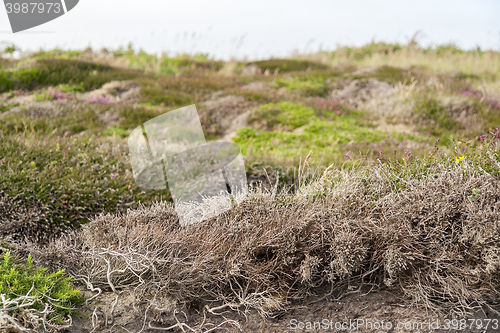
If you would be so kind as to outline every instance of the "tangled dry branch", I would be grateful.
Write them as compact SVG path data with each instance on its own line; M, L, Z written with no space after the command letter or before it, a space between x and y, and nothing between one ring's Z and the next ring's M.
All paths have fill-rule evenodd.
M49 317L54 314L53 306L49 299L49 303L44 303L44 308L42 311L32 308L34 304L40 301L38 297L34 296L28 296L34 291L34 285L26 295L21 295L13 299L9 299L3 294L0 295L2 307L0 310L0 328L5 331L24 332L33 332L42 327L45 332L51 332L71 327L72 323L71 317L65 320L63 324L56 324Z

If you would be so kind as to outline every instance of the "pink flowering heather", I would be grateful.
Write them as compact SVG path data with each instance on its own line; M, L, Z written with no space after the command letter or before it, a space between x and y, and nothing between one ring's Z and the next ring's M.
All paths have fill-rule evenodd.
M97 98L82 99L82 101L85 101L91 103L95 103L100 104L107 105L111 104L114 105L118 104L114 101L111 101L104 96L101 96Z
M59 91L61 90L55 90L57 91L52 91L47 94L48 100L60 100L65 99L70 97L70 95L66 93Z

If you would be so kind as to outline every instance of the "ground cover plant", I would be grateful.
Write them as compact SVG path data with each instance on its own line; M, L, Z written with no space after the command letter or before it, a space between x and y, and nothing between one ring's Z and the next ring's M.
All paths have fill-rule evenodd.
M167 199L170 195L168 191L158 191L156 196L145 192L135 185L127 157L128 151L122 142L119 146L112 145L104 140L98 143L87 137L70 139L64 138L49 138L38 140L33 136L15 138L3 138L0 150L0 191L6 196L0 209L0 216L2 220L1 231L4 236L8 235L22 242L27 236L30 241L37 242L46 241L67 229L77 227L99 212L120 211L135 207L140 202L147 203L156 200ZM7 198L16 198L15 203ZM33 214L37 216L35 220Z
M3 253L0 263L0 293L2 297L2 308L0 312L0 322L2 329L8 329L16 331L27 332L31 329L43 328L46 332L71 327L71 317L76 307L80 306L83 302L80 291L71 284L73 277L66 274L63 269L49 274L46 268L34 268L31 256L28 256L26 265L19 264L8 251ZM20 326L20 322L24 322L24 326Z
M219 62L205 55L151 55L131 47L114 50L41 51L15 59L7 54L0 58L0 232L4 247L20 259L13 265L21 274L47 268L39 274L55 274L62 269L75 277L73 284L86 293L87 328L115 330L131 293L139 313L137 330L154 327L206 331L218 326L203 319L196 326L180 323L179 308L217 317L229 311L249 316L252 310L265 318L278 318L293 307L324 302L362 291L391 291L416 306L443 314L471 312L480 307L498 312L499 271L498 198L500 115L499 53L495 51L460 50L450 45L424 49L414 40L407 45L373 43L363 47L252 62L239 61ZM136 187L128 157L127 136L134 129L158 115L191 104L196 104L207 140L228 140L239 144L244 155L251 196L234 209L199 225L180 228L169 191L149 191ZM226 318L223 323L238 328L237 320ZM16 315L9 313L18 326L23 324ZM69 311L56 318L68 320ZM98 305L101 300L112 307ZM26 260L31 253L33 265Z
M319 102L317 108L286 102L266 104L255 110L249 116L249 123L252 127L242 128L237 131L238 136L234 138L235 143L239 144L245 154L251 154L253 162L259 160L265 160L264 156L272 155L278 163L288 161L287 165L297 165L299 156L305 156L312 148L313 154L310 159L315 164L330 164L334 162L343 161L347 151L367 147L368 152L392 156L395 148L402 152L402 144L408 144L408 142L422 143L428 146L432 142L429 138L422 136L406 135L402 133L389 133L371 128L367 125L362 111L350 110L342 104L334 102L327 106Z

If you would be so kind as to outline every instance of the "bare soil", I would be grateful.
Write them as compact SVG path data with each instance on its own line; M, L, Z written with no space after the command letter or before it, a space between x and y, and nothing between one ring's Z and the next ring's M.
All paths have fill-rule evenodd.
M113 293L105 293L93 303L82 308L80 317L74 318L72 328L62 332L89 332L93 331L92 316L94 312L94 324L97 332L156 332L160 331L181 332L191 332L190 328L198 332L204 332L215 329L211 332L245 332L268 333L303 332L368 332L372 333L393 332L477 332L492 333L500 331L500 327L496 327L495 320L500 320L499 316L487 309L482 309L471 315L445 316L426 311L425 307L412 305L404 301L403 295L386 290L368 293L369 289L362 292L354 293L337 300L324 300L309 304L295 304L286 312L277 313L276 318L263 318L255 309L245 312L227 308L217 311L217 315L209 313L205 306L215 308L219 304L179 304L167 298L157 302L156 306L147 308L145 304L137 304L134 297L126 291L121 295L111 318L110 311L117 296ZM486 325L485 319L492 320L487 328L478 328L481 318ZM458 325L466 319L466 328L453 329L454 325ZM328 285L317 292L328 292ZM182 322L182 328L173 326ZM106 327L105 312L108 316L108 322Z

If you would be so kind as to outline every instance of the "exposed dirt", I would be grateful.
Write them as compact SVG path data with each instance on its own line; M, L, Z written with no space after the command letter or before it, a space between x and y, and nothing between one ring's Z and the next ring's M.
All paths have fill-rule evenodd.
M98 118L101 123L106 126L115 126L119 124L123 117L120 116L120 110L116 108L113 108L103 113L98 114Z
M246 119L249 113L249 111L259 106L259 103L244 99L246 98L229 95L230 96L219 97L215 96L212 100L207 101L203 103L198 107L198 111L203 129L205 130L205 133L211 136L230 136L237 129L246 126Z
M252 65L248 65L243 68L242 75L258 75L262 74L262 70L256 65L254 64L250 64Z
M392 132L405 133L414 135L418 133L414 126L407 125L402 123L397 123L395 124L387 123L384 118L380 119L376 128L378 130L386 132Z
M3 98L7 101L7 100L10 102L8 103L23 105L36 101L36 97L33 93L33 95L26 95L16 96L12 98L9 100L7 98ZM3 94L6 95L8 94Z
M447 317L426 311L424 307L413 306L403 301L401 296L386 290L370 293L354 293L338 300L325 300L315 303L295 305L286 312L277 312L276 318L264 318L252 310L245 313L243 308L233 310L226 308L214 311L218 315L207 312L206 306L212 309L217 307L221 304L180 304L167 297L159 298L150 306L146 304L138 304L134 296L128 292L122 292L111 317L111 310L117 298L115 293L105 293L80 311L80 316L74 318L72 328L62 332L89 332L93 330L92 317L94 317L95 332L140 332L155 332L169 328L171 332L188 332L201 326L202 330L195 332L204 332L220 325L214 332L244 332L265 333L346 331L351 332L415 332L498 332L492 320L488 329L478 329L479 319L500 320L499 316L486 309L477 311L474 315ZM467 329L457 330L451 329L455 323L453 319L461 320L466 319ZM179 322L188 326L171 328ZM324 287L320 292L328 292ZM109 320L106 326L106 314ZM450 329L444 329L448 325Z
M79 98L85 100L90 100L103 97L110 101L115 102L135 102L139 100L140 94L140 88L138 84L131 81L113 81L103 85L100 89L97 89L90 92L78 95Z
M20 112L24 112L24 115L31 118L40 119L46 117L58 117L64 115L65 111L70 108L73 109L83 109L87 107L88 103L75 100L65 99L64 100L44 101L36 101L30 102L22 106L15 107L8 111L2 115L8 115L14 113Z
M481 131L484 125L479 119L476 114L476 109L477 109L473 103L465 98L461 97L457 97L447 97L441 100L444 107L448 114L464 128L475 131Z
M332 97L341 101L349 103L352 106L356 108L366 101L376 99L381 100L390 97L393 93L393 87L387 83L372 79L366 80L355 80L343 83L344 85L341 89L337 89L332 92Z
M270 87L267 83L260 81L256 81L249 83L241 87L242 90L253 91L260 91L270 89Z

